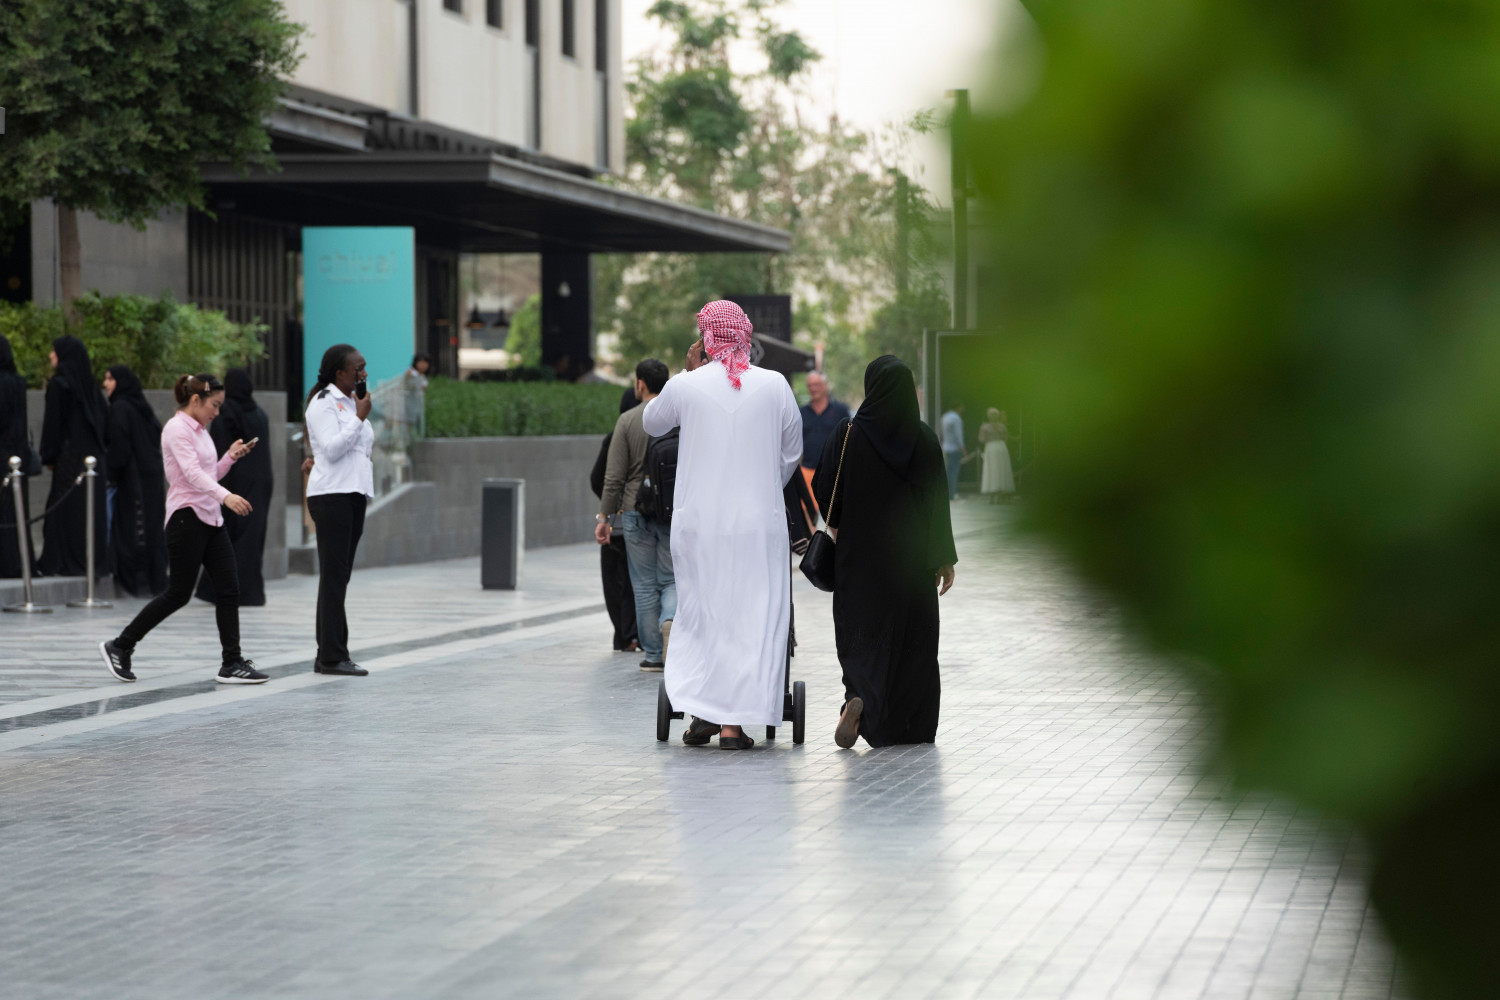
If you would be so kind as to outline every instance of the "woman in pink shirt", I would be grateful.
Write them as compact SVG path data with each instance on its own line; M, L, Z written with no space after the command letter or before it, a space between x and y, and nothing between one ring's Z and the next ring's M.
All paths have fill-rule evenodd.
M99 643L100 652L110 673L121 681L134 682L131 660L136 644L163 620L189 602L201 566L207 570L215 590L216 619L222 650L222 666L216 680L228 684L260 684L269 679L241 655L238 612L238 577L233 546L225 527L221 505L243 516L250 513L251 504L218 483L236 461L245 456L256 443L236 440L220 459L208 429L224 402L224 385L211 374L179 377L173 390L179 409L163 428L161 438L163 463L168 483L165 537L168 550L170 579L167 590L152 600L125 628L116 639Z

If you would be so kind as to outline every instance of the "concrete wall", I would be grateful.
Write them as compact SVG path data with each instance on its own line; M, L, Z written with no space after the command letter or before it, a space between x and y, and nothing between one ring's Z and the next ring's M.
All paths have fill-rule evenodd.
M283 490L273 490L262 568L266 579L279 579L287 576L286 504ZM256 393L257 401L270 417L269 441L263 439L257 447L271 447L273 471L285 468L287 442L286 423L282 416L286 411L285 394L281 392L263 391ZM28 423L35 445L40 448L46 394L39 389L27 392ZM33 516L42 512L51 484L51 472L44 469L43 474L30 481L30 500ZM164 424L175 412L175 404L171 392L166 390L147 390L146 396L157 416ZM33 545L38 553L42 543L42 525L39 521L32 529Z
M417 443L414 454L414 481L371 503L355 566L394 565L480 555L482 482L489 478L525 479L525 545L528 549L590 541L598 503L587 482L602 438L590 436L431 439Z
M438 530L445 543L444 555L431 558L474 555L479 553L481 484L485 478L514 478L526 480L526 545L530 548L579 543L592 537L593 519L599 504L589 488L589 476L603 436L574 436L428 439L419 443L414 454L414 480L436 484L440 504Z
M188 301L188 243L186 214L181 211L170 211L147 223L142 232L125 225L106 223L88 211L78 213L80 251L81 288L106 294L139 294L155 296L170 293L180 301ZM40 200L32 204L33 301L44 306L58 301L60 293L56 208L50 200Z

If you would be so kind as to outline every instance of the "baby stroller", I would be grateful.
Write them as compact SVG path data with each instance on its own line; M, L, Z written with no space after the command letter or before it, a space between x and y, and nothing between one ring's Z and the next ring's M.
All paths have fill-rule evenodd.
M784 674L784 696L782 720L791 722L793 743L799 745L804 742L805 726L806 691L804 681L790 682L790 661L796 645L795 630L795 608L793 603L791 611ZM670 737L670 721L684 719L684 712L674 710L667 693L664 677L659 685L656 727L656 737L658 741L667 741ZM766 726L766 740L773 741L776 737L776 726Z
M783 491L791 552L799 556L807 550L816 518L816 506L800 470L795 472ZM796 646L795 625L795 605L789 594L789 624L784 671L784 694L782 720L792 722L793 743L799 745L804 742L806 697L805 682L790 682L790 662ZM656 730L657 741L667 741L670 737L670 721L684 719L684 712L674 710L666 691L664 677L659 685ZM766 740L773 741L776 735L776 726L766 726Z

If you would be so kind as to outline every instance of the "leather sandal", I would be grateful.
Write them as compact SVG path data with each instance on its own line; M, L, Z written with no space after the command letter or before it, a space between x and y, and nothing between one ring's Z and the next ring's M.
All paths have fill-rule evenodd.
M708 744L714 735L721 731L722 727L715 723L709 722L694 716L690 724L684 731L682 737L684 744L691 746L700 746Z
M859 723L863 708L862 698L854 697L847 702L842 713L835 732L835 741L837 746L844 749L852 748L857 739L859 732Z
M752 749L755 745L755 741L748 734L744 734L742 729L742 734L738 736L726 737L721 735L719 738L719 745L720 749L741 750Z

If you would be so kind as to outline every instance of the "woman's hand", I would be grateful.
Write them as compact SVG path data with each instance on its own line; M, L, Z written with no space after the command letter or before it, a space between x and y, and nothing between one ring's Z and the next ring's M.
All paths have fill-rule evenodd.
M362 421L367 419L371 411L373 403L373 397L367 391L364 397L356 399L356 416Z
M939 589L939 596L946 594L951 588L953 584L955 573L954 566L950 564L939 568L937 572L937 585Z
M314 466L314 460L311 456L304 459L301 465L301 472L304 474L310 474Z
M254 446L254 443L246 444L242 439L238 439L229 447L229 453L232 459L236 461L240 460L250 453Z
M242 516L248 515L252 510L251 504L244 498L238 495L230 494L224 499L223 504L236 514Z

